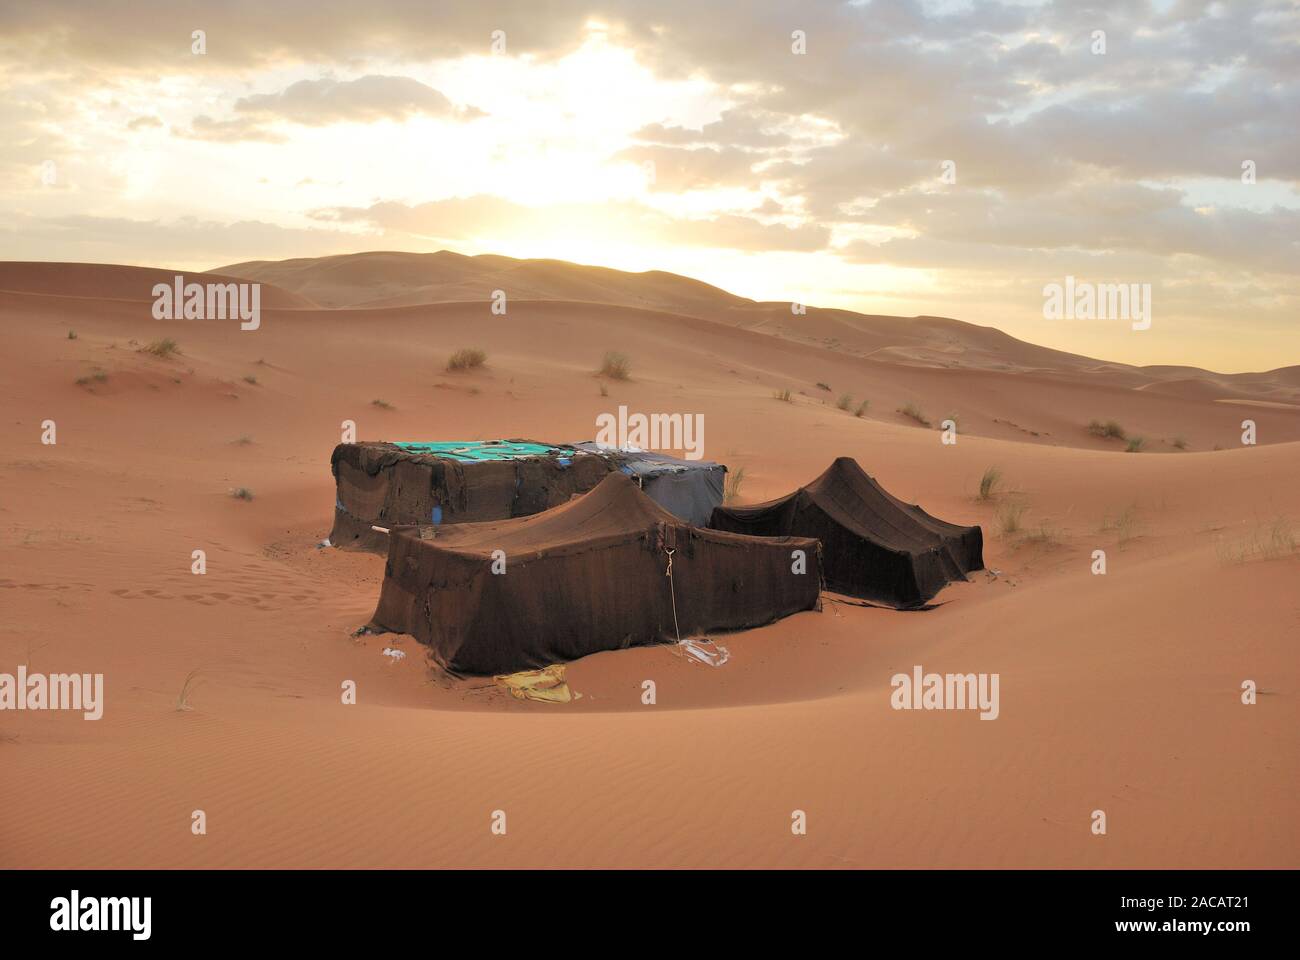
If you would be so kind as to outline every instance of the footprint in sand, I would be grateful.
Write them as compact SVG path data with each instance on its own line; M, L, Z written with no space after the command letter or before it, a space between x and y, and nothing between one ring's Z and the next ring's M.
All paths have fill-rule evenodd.
M175 596L156 589L152 589L141 591L137 593L125 588L110 591L111 594L120 598L129 600L152 599L158 599L167 600L176 599Z
M0 579L0 588L7 588L11 589L18 588L32 590L46 590L61 591L71 589L89 589L91 585L83 583L65 583L61 582L49 583L19 583L6 579Z

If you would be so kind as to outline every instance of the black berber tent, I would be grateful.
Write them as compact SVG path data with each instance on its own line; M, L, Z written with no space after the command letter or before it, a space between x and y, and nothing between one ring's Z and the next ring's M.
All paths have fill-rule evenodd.
M672 641L713 631L746 629L819 606L821 583L818 543L803 538L757 538L690 526L652 501L629 476L616 471L607 475L591 492L540 514L499 521L393 528L381 594L371 625L378 629L409 634L430 647L436 660L450 671L468 674L499 674L546 666L605 650Z
M535 514L593 489L617 465L611 459L566 447L525 440L474 441L406 442L375 442L339 444L332 453L331 465L336 481L335 517L329 540L333 545L387 552L389 536L372 528L422 524L441 525L502 519Z
M632 476L651 499L690 524L704 528L723 497L726 466L714 462L681 460L658 452L615 450L589 442L564 446L519 439L503 440L350 443L337 445L330 460L337 485L334 524L328 541L335 546L387 552L388 535L373 528L431 524L435 526L506 519L538 513L592 490L609 472L619 471Z
M965 580L967 572L983 569L981 529L977 526L959 526L935 518L915 504L906 504L887 492L851 458L840 457L817 479L782 498L750 506L719 506L713 511L712 528L757 536L800 536L821 540L827 589L904 608L923 605L949 582Z

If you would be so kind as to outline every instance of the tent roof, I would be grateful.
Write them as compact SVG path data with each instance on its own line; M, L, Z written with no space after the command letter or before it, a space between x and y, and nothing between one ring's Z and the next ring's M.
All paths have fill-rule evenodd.
M817 609L822 578L821 552L817 540L805 538L762 538L693 527L659 507L629 475L611 471L587 494L533 516L436 528L393 528L383 584L373 621L377 628L410 633L433 648L435 658L450 670L476 674L509 672L570 660L599 651L761 625L802 610ZM491 563L493 551L505 551L510 573L498 576ZM805 552L807 569L792 567L793 550ZM673 580L664 575L672 564Z
M859 535L869 537L888 549L910 552L932 546L937 536L958 534L966 528L940 520L926 513L919 505L906 503L891 495L852 458L840 456L816 479L786 495L759 504L721 508L737 516L756 515L781 507L802 496L809 499L839 525Z
M637 476L648 478L697 470L713 471L721 467L725 471L726 467L714 461L698 460L686 460L655 451L635 451L600 445L593 441L583 441L573 445L577 450L612 457L619 461L624 472Z
M909 551L932 546L936 537L955 535L967 529L932 517L916 504L908 504L891 495L852 458L840 457L822 474L804 488L809 496L838 523L862 535L869 535L886 545Z
M934 596L945 583L965 579L968 572L982 568L982 532L979 527L955 525L931 516L918 505L905 503L887 492L851 458L840 457L816 479L783 497L751 506L720 506L713 511L711 527L754 535L798 535L822 539L827 583L834 589L900 605L916 605Z
M606 540L622 540L651 531L661 524L676 528L689 526L662 508L643 492L628 476L617 472L608 474L591 492L541 513L505 520L467 523L441 528L433 542L438 548L489 558L494 550L504 550L507 554L534 553L552 548L577 545L597 545Z

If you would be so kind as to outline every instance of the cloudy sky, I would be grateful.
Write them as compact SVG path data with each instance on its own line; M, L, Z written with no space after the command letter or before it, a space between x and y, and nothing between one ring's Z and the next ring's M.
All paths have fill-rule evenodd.
M1104 358L1139 363L1189 363L1229 371L1300 364L1300 6L1293 2L1021 2L769 0L477 0L78 2L3 0L0 12L0 258L131 263L199 270L236 261L389 249L558 258L633 270L664 269L697 277L746 296L901 315L936 314L999 327L1022 339ZM1124 320L1044 320L1043 287L1070 275L1087 282L1152 284L1153 326L1137 332Z

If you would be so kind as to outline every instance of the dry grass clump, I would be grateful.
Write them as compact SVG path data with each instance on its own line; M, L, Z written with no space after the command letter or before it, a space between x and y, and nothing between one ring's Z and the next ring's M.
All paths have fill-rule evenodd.
M176 701L175 709L179 712L189 711L193 709L190 699L190 695L197 684L198 675L200 671L196 669L190 671L187 675L184 681Z
M902 407L898 408L897 412L913 420L919 424L926 427L931 426L931 422L916 404L910 401Z
M1216 544L1216 552L1221 562L1242 563L1254 560L1275 560L1293 556L1297 550L1297 540L1290 521L1281 515L1270 521L1257 523L1252 531L1243 537L1233 541L1219 540Z
M1063 535L1061 528L1040 520L1034 524L1026 523L1027 504L1021 499L1008 499L999 504L995 513L994 522L1001 536L1015 539L1017 545L1055 546L1061 543Z
M1122 426L1114 420L1109 420L1104 422L1094 419L1089 422L1087 429L1090 434L1105 439L1111 439L1126 440L1126 433Z
M1130 504L1113 515L1109 514L1104 518L1100 527L1101 532L1112 532L1116 533L1119 544L1123 545L1138 535L1141 525L1135 504Z
M486 352L477 348L463 348L455 352L448 361L447 370L455 372L476 369L485 365L487 358Z
M998 491L1003 479L1002 473L997 466L989 466L982 475L979 484L979 490L978 499L986 501L992 498Z
M598 374L616 380L630 380L630 357L618 351L606 351Z
M746 476L746 471L743 466L733 471L727 473L724 485L724 503L731 503L739 497L741 488Z
M1026 507L1023 503L1009 502L1003 504L998 508L995 519L1002 535L1009 536L1020 532L1022 528L1022 522Z
M151 342L138 351L163 359L167 359L181 352L177 341L171 338L163 338Z
M1061 535L1059 530L1045 522L1040 522L1036 528L1026 529L1022 536L1022 542L1040 545L1055 545L1060 543Z

